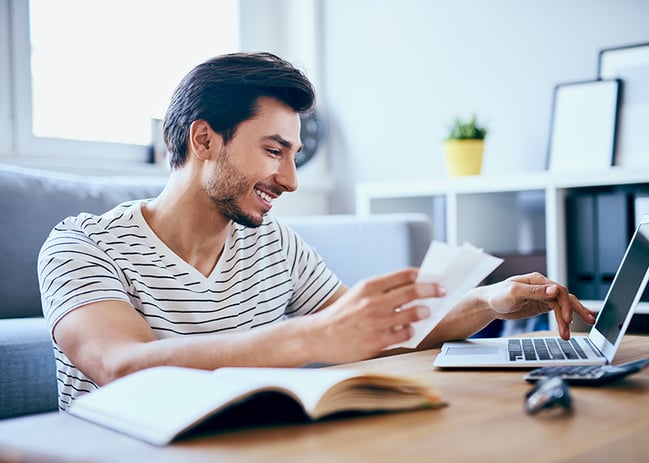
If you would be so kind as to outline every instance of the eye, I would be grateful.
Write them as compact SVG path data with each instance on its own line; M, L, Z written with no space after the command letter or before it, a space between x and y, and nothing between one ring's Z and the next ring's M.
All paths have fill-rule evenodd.
M281 154L281 150L277 149L270 148L266 148L266 151L272 155L274 156L278 156Z

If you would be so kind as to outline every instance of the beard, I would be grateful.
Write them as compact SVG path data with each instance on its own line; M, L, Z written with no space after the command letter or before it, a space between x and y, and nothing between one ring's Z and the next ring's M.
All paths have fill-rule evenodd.
M224 146L220 152L218 158L217 167L214 173L209 180L206 189L207 193L220 212L226 217L234 222L247 227L256 228L260 226L263 222L264 217L268 211L266 211L260 216L256 216L245 212L239 203L240 198L244 197L250 189L251 181L228 161L227 150Z

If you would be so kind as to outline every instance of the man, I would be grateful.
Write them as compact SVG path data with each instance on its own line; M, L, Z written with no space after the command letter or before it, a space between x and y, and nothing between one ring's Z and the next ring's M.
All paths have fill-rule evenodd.
M316 362L341 363L372 357L412 336L411 323L429 316L427 307L407 304L414 300L445 295L443 288L435 284L416 284L417 269L406 269L365 281L347 290L313 250L293 232L267 215L277 197L298 187L294 157L301 147L299 114L314 106L314 90L305 76L288 63L271 54L233 54L214 58L196 67L182 80L172 97L163 126L172 169L165 189L154 199L129 202L99 216L83 214L65 220L55 227L41 251L38 266L44 313L51 328L58 370L60 408L65 410L75 397L137 370L161 364L210 369L226 366L299 366ZM522 318L554 310L562 337L568 338L573 311L592 324L595 316L563 287L536 273L472 290L428 336L422 347L431 347L445 340L465 338L495 319Z

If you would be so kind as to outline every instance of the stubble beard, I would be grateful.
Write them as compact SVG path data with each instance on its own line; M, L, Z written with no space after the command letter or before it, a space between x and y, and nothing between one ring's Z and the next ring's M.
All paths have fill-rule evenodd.
M267 212L264 212L259 218L245 212L237 201L249 191L250 182L247 177L234 167L229 161L227 157L227 150L224 146L219 154L216 171L210 179L206 189L208 194L216 206L223 215L234 222L250 228L256 228L262 225L263 219Z

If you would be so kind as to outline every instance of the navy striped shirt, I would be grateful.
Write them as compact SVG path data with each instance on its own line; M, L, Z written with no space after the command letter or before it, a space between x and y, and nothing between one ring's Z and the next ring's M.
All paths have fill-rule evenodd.
M242 331L277 322L287 317L304 315L314 311L334 294L342 283L324 263L315 250L299 238L291 229L268 217L259 228L250 228L231 222L223 253L210 276L206 277L171 251L150 229L141 213L142 200L122 204L100 216L88 214L67 218L55 227L41 249L38 265L43 311L51 330L65 314L83 305L104 300L119 300L129 303L147 322L159 338L181 335ZM59 389L59 407L65 411L73 399L98 387L77 369L54 341Z

